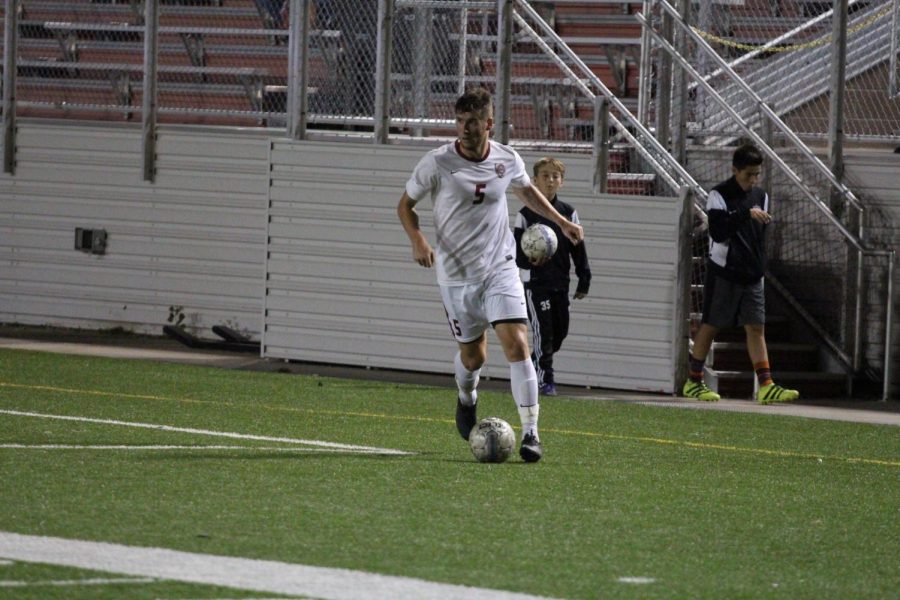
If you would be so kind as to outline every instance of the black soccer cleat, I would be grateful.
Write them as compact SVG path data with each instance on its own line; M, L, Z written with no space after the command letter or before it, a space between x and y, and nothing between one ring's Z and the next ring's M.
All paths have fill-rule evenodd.
M526 462L532 463L541 460L543 453L542 446L539 440L532 434L526 434L523 438L519 452L522 459Z
M457 397L456 420L456 424L461 437L465 440L469 440L469 435L476 422L476 410L477 403L470 406L463 405Z

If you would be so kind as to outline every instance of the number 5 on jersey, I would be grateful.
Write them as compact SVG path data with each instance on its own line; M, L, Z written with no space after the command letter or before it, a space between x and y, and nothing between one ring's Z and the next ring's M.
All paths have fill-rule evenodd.
M484 202L485 198L485 194L484 190L488 184L486 183L480 183L476 184L475 191L475 199L473 204L478 205Z

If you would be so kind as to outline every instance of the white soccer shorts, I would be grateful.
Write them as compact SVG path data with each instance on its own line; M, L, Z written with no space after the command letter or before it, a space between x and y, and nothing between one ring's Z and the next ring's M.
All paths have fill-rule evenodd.
M527 323L527 314L524 291L515 262L510 261L483 282L453 286L439 285L452 336L460 343L476 341L491 324L499 321L520 320Z

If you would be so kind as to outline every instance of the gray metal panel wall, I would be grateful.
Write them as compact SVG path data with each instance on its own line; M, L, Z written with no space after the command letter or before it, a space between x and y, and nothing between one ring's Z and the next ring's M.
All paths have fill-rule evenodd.
M424 149L333 143L277 141L273 143L263 355L272 357L431 372L451 373L455 344L449 334L433 273L413 263L409 243L394 210L411 171ZM557 359L559 383L669 392L673 391L672 344L679 203L675 198L593 197L588 186L590 169L586 156L564 157L568 166L566 186L560 195L576 207L587 232L593 279L591 296L572 305L572 331ZM508 379L508 368L496 340L489 334L489 356L484 375ZM429 201L419 205L423 229L433 241ZM513 215L521 206L513 196L509 201ZM535 158L525 154L528 165Z
M183 306L184 323L209 337L211 325L226 324L245 333L258 335L261 329L269 146L267 138L250 135L161 129L158 136L158 171L154 185L142 181L140 127L23 121L17 127L17 174L0 178L0 321L97 329L122 327L128 330L158 334L172 311ZM90 255L74 249L75 227L106 229L109 235L106 255Z
M263 355L273 357L436 372L446 371L453 344L434 280L434 272L412 262L408 240L399 223L395 209L406 180L422 151L394 147L337 143L298 143L275 141L272 148L272 180L270 190L266 308ZM425 232L432 233L430 207L420 207Z

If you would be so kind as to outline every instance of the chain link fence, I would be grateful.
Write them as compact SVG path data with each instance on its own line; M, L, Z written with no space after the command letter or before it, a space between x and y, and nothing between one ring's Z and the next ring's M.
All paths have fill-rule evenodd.
M312 31L310 38L310 87L309 91L311 123L323 126L337 125L345 127L362 118L370 120L374 113L377 46L377 2L354 2L350 0L315 0L313 4Z
M159 4L158 75L160 120L284 127L287 101L290 0L161 0ZM140 114L143 89L144 7L142 0L19 0L17 96L23 114L130 120ZM832 20L829 3L798 0L715 0L691 4L689 20L706 41L780 113L794 130L810 138L826 135ZM494 86L497 72L497 3L453 0L395 0L390 114L394 119L429 119L435 122L396 129L401 133L413 135L447 134L453 97L468 85ZM312 0L309 60L309 105L311 126L370 126L374 108L378 2L374 0ZM512 140L591 144L593 134L591 98L559 64L576 67L542 32L536 35L550 45L544 49L516 23L511 102ZM855 138L900 136L900 100L895 94L896 60L890 61L897 31L894 0L850 0L845 135ZM636 109L640 40L634 29L639 3L593 1L535 2L531 4L578 56L632 111ZM719 136L724 114L696 85L683 111L693 137ZM695 66L726 99L734 88L705 55L695 54ZM736 101L733 107L752 122L758 122L754 107ZM657 104L651 103L648 115L653 120Z
M158 7L158 108L161 121L285 127L290 33L290 0L160 0ZM21 0L18 4L17 98L21 115L129 120L140 116L145 41L144 4L141 0ZM400 125L396 132L411 135L452 134L453 101L467 86L480 85L493 89L497 76L497 1L394 0L390 117L401 123L415 119L434 121L420 126ZM312 0L308 75L309 121L312 127L371 127L375 101L378 2L374 0ZM588 149L593 138L593 103L571 77L517 25L512 76L511 134L514 140L565 142ZM637 62L640 39L635 35L590 41L584 36L570 35L567 40L586 65L633 108L637 85ZM578 11L594 11L596 20L625 19L634 25L628 14L638 3L585 3ZM549 2L535 2L538 11L567 31L580 20Z
M485 2L483 7L467 8L453 7L453 3L415 2L400 1L396 5L393 34L393 59L391 73L391 115L400 119L427 120L429 125L415 125L406 128L405 132L414 136L454 135L454 101L468 85L480 85L494 91L495 78L485 75L484 57L493 56L496 51L496 9Z
M288 128L291 46L300 35L291 31L291 7L309 7L309 46L305 55L308 128L373 131L375 120L378 43L378 0L160 0L157 9L156 113L158 122ZM615 91L617 101L610 105L612 141L609 155L610 191L629 193L674 193L678 182L646 172L668 157L658 148L643 151L649 162L636 155L632 143L649 148L654 140L638 131L631 113L636 107L640 40L633 14L640 4L575 0L566 3L538 2L516 0L508 113L512 143L583 153L593 152L596 116L594 98ZM18 5L17 115L141 121L147 35L143 0L21 0ZM494 0L393 0L389 109L392 136L454 136L454 101L468 86L483 86L494 92L498 76L498 3Z

